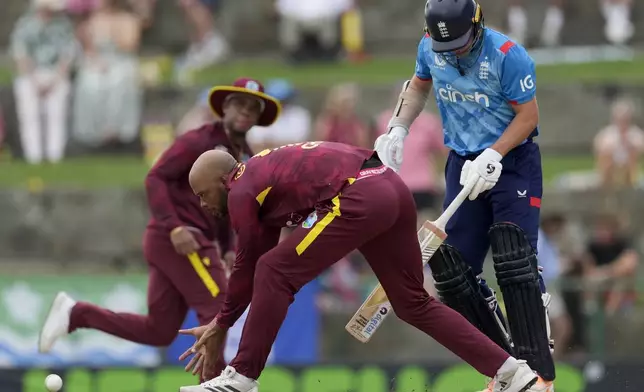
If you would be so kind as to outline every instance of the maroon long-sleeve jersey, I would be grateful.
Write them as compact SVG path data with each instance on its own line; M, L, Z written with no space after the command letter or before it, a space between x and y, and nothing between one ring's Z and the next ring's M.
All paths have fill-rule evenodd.
M193 194L188 180L189 172L194 162L203 152L213 149L224 149L241 161L246 160L253 154L245 141L242 146L233 146L221 122L215 122L179 136L169 148L161 156L147 175L145 182L149 207L152 216L148 224L150 229L168 232L179 226L184 226L195 229L203 233L208 240L218 239L223 253L231 248L230 223L227 219L217 220L202 208L198 197Z
M229 282L228 292L224 307L217 318L217 323L227 329L243 314L251 299L255 265L260 256L278 244L281 227L297 226L315 211L330 209L328 201L335 197L346 185L358 176L364 163L373 155L374 151L339 143L327 142L308 142L288 145L275 149L262 151L253 157L231 174L227 184L229 190L228 207L231 223L237 235L237 256Z

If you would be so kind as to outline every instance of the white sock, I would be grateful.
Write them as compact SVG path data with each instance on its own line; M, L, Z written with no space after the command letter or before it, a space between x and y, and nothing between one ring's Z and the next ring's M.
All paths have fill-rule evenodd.
M497 375L516 371L518 369L519 365L517 359L511 356L510 356L497 371Z
M541 39L544 44L552 46L557 45L559 42L560 33L565 21L564 16L563 10L561 8L554 6L550 6L547 10L544 20L543 28L541 36Z
M519 6L513 6L508 9L508 17L509 35L520 44L524 44L526 39L528 21L527 16L523 7Z

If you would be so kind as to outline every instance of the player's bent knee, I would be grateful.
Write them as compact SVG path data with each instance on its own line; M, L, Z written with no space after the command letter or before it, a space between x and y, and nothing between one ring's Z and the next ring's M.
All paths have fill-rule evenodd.
M256 290L262 287L269 287L273 290L280 289L288 290L294 294L297 290L293 286L291 280L292 280L277 268L272 265L272 259L268 257L263 256L258 260L255 272L254 283L255 290Z
M539 373L545 380L553 380L555 376L555 371L550 350L550 342L548 321L540 284L538 266L536 253L523 230L517 225L506 222L494 224L490 229L489 233L496 277L502 292L515 350L517 357L527 360L531 367Z
M388 296L394 312L398 318L411 325L416 325L426 317L426 313L435 299L425 292L424 295L409 297L396 297Z

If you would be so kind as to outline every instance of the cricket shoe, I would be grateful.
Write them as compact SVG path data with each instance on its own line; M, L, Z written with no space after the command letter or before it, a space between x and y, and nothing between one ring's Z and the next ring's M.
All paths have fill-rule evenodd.
M539 377L538 376L537 382L531 387L526 392L554 392L554 383L551 381L546 381ZM494 379L490 379L487 386L484 390L478 392L494 392Z
M531 387L538 381L538 376L534 372L527 364L525 360L517 360L519 366L515 370L502 373L495 376L493 380L493 387L492 392L532 392Z
M529 392L554 392L554 383L551 381L547 381L543 380L540 376L537 381L531 388L526 391Z
M196 386L188 386L180 388L180 392L258 392L259 383L254 380L237 373L233 367L229 366L224 369L221 375L215 378Z
M39 338L38 347L40 353L48 353L59 338L68 335L69 331L70 316L72 309L76 303L71 297L64 292L59 292L56 296L53 302L40 332Z

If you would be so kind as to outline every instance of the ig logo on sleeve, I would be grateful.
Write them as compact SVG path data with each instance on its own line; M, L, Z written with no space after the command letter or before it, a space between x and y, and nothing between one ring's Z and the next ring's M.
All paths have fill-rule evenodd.
M525 91L531 90L535 87L534 82L531 75L527 75L524 79L520 80L520 85L522 92L527 92Z

